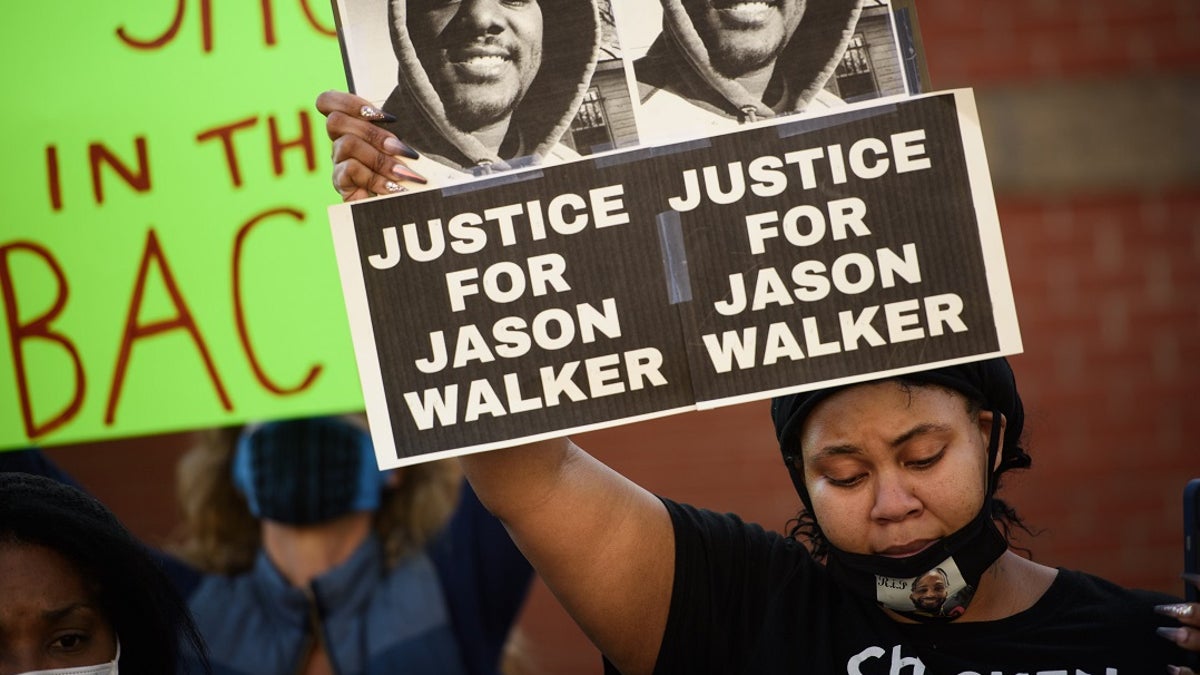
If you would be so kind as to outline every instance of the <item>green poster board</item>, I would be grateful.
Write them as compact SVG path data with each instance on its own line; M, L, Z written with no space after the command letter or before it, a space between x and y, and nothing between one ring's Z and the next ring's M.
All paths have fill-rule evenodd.
M237 423L245 420L351 410L362 405L325 208L338 199L330 184L329 142L313 102L320 90L346 87L330 4L316 0L264 0L260 2L132 0L118 3L16 4L9 9L0 46L9 67L2 129L7 167L0 185L0 332L0 448L58 444Z

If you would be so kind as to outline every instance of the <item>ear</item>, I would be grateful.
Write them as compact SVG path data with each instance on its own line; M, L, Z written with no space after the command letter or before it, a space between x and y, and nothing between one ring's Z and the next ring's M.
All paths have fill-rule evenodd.
M990 439L993 425L996 421L992 411L988 410L980 410L978 423L982 439L982 444L986 451ZM1000 413L998 422L1000 426L998 437L998 444L999 448L1004 448L1004 438L1006 430L1006 417ZM999 466L1002 459L1002 452L997 452L992 469L993 473Z

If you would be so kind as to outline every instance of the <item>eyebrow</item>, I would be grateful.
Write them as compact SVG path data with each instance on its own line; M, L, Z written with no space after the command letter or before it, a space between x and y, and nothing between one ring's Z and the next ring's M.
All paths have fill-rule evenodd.
M51 622L59 620L77 612L88 611L95 612L96 608L92 605L86 602L75 602L63 607L44 611L42 615L46 621Z
M952 427L944 424L930 423L921 423L898 435L889 442L889 446L894 448L904 444L916 437L927 434L951 431ZM851 444L842 444L823 447L812 455L812 461L818 461L830 457L861 454L861 448Z
M838 456L859 454L862 452L857 446L845 444L847 445L837 445L824 447L814 453L812 457L812 461L819 461L826 458Z
M896 447L905 443L917 436L933 433L947 432L952 430L951 426L944 424L928 423L924 423L915 426L907 431L894 438L890 443L891 447Z

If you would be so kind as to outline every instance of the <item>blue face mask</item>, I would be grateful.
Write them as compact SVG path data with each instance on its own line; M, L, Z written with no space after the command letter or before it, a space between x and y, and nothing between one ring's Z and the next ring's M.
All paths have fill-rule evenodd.
M233 477L235 485L245 498L250 511L255 517L293 525L315 524L357 511L373 511L379 508L386 476L378 468L369 434L364 430L340 418L329 417L279 421L246 427L238 440L233 462Z

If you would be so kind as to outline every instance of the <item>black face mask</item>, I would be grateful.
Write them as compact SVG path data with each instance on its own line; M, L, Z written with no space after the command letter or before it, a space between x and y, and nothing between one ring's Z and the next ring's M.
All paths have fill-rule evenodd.
M983 574L1009 547L991 517L989 499L983 509L968 525L919 554L903 558L847 553L832 546L827 568L836 582L864 599L876 602L904 616L923 622L950 621L959 617L969 604Z
M835 581L858 596L886 607L906 617L923 622L941 622L955 620L966 610L984 573L1008 548L1007 540L998 529L992 517L993 467L997 456L1001 414L994 410L988 449L988 477L984 504L972 521L919 554L902 558L848 553L831 545L827 568Z

